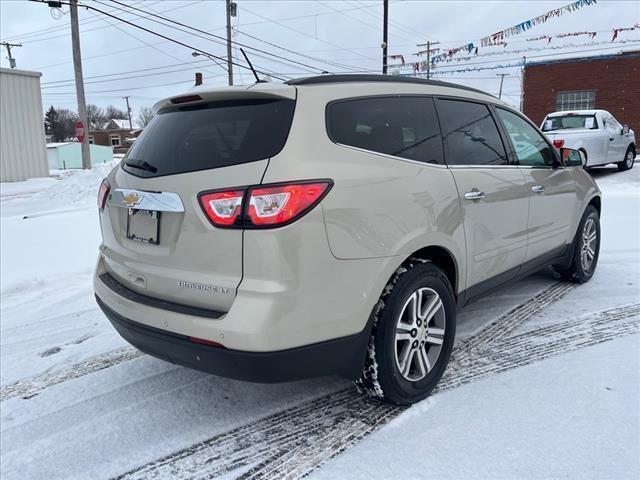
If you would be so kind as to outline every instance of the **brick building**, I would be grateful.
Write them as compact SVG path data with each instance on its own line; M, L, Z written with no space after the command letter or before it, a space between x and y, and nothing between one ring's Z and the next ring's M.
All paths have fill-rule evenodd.
M527 63L523 75L523 112L539 126L547 114L554 111L580 109L603 109L608 111L622 124L627 124L637 132L640 131L640 51L632 51L614 55L607 55L584 58Z
M132 144L136 137L140 134L142 130L134 124L132 129L130 129L128 120L116 119L112 119L103 126L103 128L90 130L88 139L91 144L113 147L114 153L126 153Z

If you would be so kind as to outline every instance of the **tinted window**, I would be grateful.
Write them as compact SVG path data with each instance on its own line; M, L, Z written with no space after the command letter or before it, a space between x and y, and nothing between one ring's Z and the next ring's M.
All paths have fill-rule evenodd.
M518 164L529 166L552 166L554 155L549 146L540 133L526 121L519 116L511 112L501 109L497 109L498 115L502 122L510 138L516 153Z
M432 99L423 97L377 97L379 98L356 99L329 104L327 118L328 134L334 142L386 154L424 162L440 164L444 163L441 134Z
M443 131L448 150L447 163L451 165L504 165L508 164L505 150L495 123L487 106L482 104L462 101L448 100L438 100L438 113L443 126Z
M274 100L224 101L196 107L183 107L159 113L147 126L131 148L123 166L126 171L139 176L149 177L182 173L229 166L268 158L278 153L283 147L291 125L295 102L287 99ZM133 165L144 166L139 168Z

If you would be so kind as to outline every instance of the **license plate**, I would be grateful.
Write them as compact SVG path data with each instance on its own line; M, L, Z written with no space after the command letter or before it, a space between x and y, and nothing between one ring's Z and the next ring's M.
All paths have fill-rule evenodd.
M142 243L158 245L159 243L159 222L160 212L156 211L129 209L127 220L127 238Z

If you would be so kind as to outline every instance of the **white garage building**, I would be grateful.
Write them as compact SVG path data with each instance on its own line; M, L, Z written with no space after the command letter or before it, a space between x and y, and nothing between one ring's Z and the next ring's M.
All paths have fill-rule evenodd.
M0 182L21 181L28 178L49 176L49 172L46 152L42 102L40 84L41 73L39 72L0 68Z

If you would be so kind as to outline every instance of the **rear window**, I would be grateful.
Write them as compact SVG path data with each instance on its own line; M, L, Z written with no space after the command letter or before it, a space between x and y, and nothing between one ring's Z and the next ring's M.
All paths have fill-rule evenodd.
M428 163L443 164L443 150L441 134L433 100L427 97L379 97L336 101L329 105L327 111L327 129L330 138L337 143L404 158Z
M542 132L565 129L597 129L598 127L595 115L567 115L565 116L556 116L545 119L542 128Z
M296 101L285 99L254 99L218 102L192 107L182 107L159 113L149 124L130 149L122 168L131 174L143 177L154 177L230 166L270 158L278 153L285 144L292 121Z

